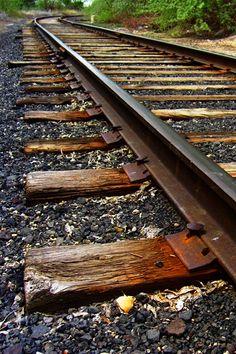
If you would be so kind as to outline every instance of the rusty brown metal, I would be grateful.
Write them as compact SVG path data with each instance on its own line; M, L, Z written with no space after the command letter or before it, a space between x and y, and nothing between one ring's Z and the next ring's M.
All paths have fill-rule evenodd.
M186 229L179 233L164 236L165 238L174 251L189 271L193 271L198 269L204 267L211 265L212 263L216 261L216 258L212 252L207 248L205 243L200 239L198 235L191 230L191 233L188 229Z
M86 111L90 117L93 117L103 115L103 112L101 108L99 107L94 107L86 109Z
M126 174L128 175L130 182L136 182L146 180L150 175L149 171L147 169L144 164L140 164L137 162L133 163L130 163L123 166L123 168Z
M101 133L101 135L104 140L108 145L112 145L122 141L123 139L119 132L117 131L111 131L109 132Z

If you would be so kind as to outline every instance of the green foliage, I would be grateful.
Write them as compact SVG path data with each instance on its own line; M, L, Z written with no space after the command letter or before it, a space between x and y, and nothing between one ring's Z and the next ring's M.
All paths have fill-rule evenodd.
M114 21L126 21L130 17L139 17L147 14L153 18L153 25L160 31L174 31L179 33L194 32L198 34L208 34L215 33L219 31L228 32L232 32L236 30L236 0L155 0L138 0L134 1L126 0L94 0L86 12L95 15L97 21L105 22Z
M18 11L22 8L24 4L24 0L0 0L0 11L2 11L8 14L13 16L18 14Z
M37 0L35 1L36 7L38 7L40 9L52 10L57 9L80 9L83 7L83 1L81 0Z

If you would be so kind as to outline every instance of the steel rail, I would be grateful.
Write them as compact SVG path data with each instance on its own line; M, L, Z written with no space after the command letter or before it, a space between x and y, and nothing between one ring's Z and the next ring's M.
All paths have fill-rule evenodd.
M141 45L146 47L160 50L186 57L190 58L196 61L219 68L231 70L231 71L236 73L236 57L206 50L196 48L189 46L180 45L175 43L158 39L154 39L143 36L139 36L131 34L121 32L113 30L106 28L84 23L80 23L68 20L65 19L76 16L65 16L61 17L60 21L69 24L93 31L105 34L114 38L118 38L121 40L137 45Z
M236 188L235 180L185 140L171 128L155 116L148 110L81 56L65 44L57 37L39 23L41 19L35 19L34 24L37 30L54 49L60 47L66 55L64 62L69 66L71 71L78 75L83 87L88 90L92 99L101 106L102 110L113 126L119 126L121 135L130 147L139 158L146 158L145 165L152 177L161 187L172 201L183 216L189 222L199 222L205 225L205 233L200 237L215 255L219 262L236 283L236 241L235 237L236 223Z

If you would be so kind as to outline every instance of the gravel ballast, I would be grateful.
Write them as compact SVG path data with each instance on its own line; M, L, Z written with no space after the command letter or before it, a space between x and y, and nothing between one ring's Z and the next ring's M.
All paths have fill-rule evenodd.
M25 141L34 138L68 136L95 135L110 128L106 122L89 122L80 124L62 123L46 123L27 124L21 118L26 109L14 106L16 99L24 90L18 85L21 69L7 69L7 61L21 58L20 41L15 39L17 26L13 26L5 33L0 35L0 81L1 85L0 106L1 145L0 158L2 168L0 174L1 197L0 216L1 225L0 238L0 354L20 354L93 353L131 353L135 354L152 353L176 353L180 354L193 353L234 353L236 349L236 295L233 286L220 280L203 285L199 283L198 287L190 286L180 291L168 291L151 295L144 293L137 294L133 309L127 314L121 312L114 300L71 309L62 313L51 315L36 313L28 315L24 311L23 269L25 251L30 247L36 247L97 242L104 243L127 239L136 239L140 237L151 237L181 230L184 226L184 222L168 201L159 188L145 183L139 191L125 196L102 198L78 198L72 201L42 204L32 207L25 207L24 178L27 172L39 170L107 167L120 166L124 161L123 156L126 156L125 162L133 161L134 157L127 147L106 152L92 152L88 154L49 155L41 154L28 157L23 154L22 147ZM181 331L176 331L176 325L181 325ZM45 106L39 109L51 109Z

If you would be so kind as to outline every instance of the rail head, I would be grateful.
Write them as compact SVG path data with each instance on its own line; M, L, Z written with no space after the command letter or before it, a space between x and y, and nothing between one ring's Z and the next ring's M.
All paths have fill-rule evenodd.
M40 24L40 19L35 19L34 24L39 31L52 45L61 47L66 53L65 62L72 64L75 71L79 72L82 83L96 103L101 104L104 112L113 125L121 125L121 134L139 158L148 156L148 161L145 165L154 179L158 182L186 219L191 222L196 221L205 223L206 234L201 237L236 282L236 245L235 238L236 186L235 180L186 141L170 127L159 119L95 67L78 54Z

